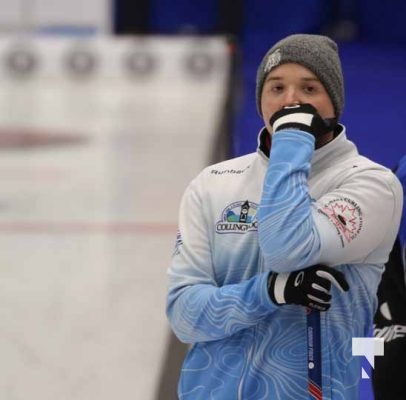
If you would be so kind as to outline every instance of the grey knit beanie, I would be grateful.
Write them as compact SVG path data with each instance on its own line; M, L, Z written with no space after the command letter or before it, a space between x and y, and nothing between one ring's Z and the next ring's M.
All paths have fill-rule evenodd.
M261 95L265 79L268 73L274 68L282 64L291 62L303 65L314 73L324 86L333 104L337 118L341 115L344 105L344 85L340 59L338 53L338 47L336 43L328 37L320 35L304 34L294 34L283 39L275 44L265 55L257 71L256 86L256 90L257 110L261 116Z

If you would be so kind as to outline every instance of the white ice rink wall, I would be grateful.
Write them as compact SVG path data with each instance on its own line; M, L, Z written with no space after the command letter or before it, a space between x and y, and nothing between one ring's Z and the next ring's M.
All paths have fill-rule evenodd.
M14 37L0 37L0 384L0 400L156 400L162 366L169 343L169 329L165 315L166 274L175 238L178 208L181 195L187 184L209 161L224 108L229 66L229 49L226 40L219 38L162 37L146 38L87 38L34 37L22 40Z
M0 32L13 32L20 33L25 31L34 32L52 29L60 30L65 28L80 30L85 30L100 33L107 33L112 31L112 7L113 1L109 0L4 0L0 0Z

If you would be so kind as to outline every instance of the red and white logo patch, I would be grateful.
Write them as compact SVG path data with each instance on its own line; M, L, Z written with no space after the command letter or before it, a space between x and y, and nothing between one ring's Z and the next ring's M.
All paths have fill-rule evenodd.
M334 224L340 233L345 239L349 243L358 235L362 228L363 222L361 210L357 203L350 199L346 198L341 198L332 200L323 207L322 210Z

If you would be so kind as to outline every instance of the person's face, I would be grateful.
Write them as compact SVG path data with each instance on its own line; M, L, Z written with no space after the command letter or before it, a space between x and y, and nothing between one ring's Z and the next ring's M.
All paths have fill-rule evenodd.
M261 109L264 122L269 133L272 133L272 128L269 123L271 116L277 111L286 106L292 105L309 103L315 107L322 118L333 118L335 115L334 108L330 98L321 82L309 69L301 65L293 63L287 63L274 68L267 76L264 83L261 98Z

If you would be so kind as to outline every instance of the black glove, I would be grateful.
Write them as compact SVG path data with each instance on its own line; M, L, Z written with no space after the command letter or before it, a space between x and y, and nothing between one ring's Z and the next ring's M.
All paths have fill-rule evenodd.
M330 307L330 302L332 297L330 293L332 283L342 292L349 290L349 286L343 273L336 269L322 265L316 265L311 267L289 273L270 273L268 280L268 291L272 301L276 304L280 305L285 304L297 304L321 311L327 311Z
M309 133L317 138L325 134L334 130L337 123L336 118L326 119L326 120L321 117L315 107L310 104L298 104L300 105L287 106L273 114L270 120L270 124L273 128L273 131L276 132L280 130L292 128L301 130Z

